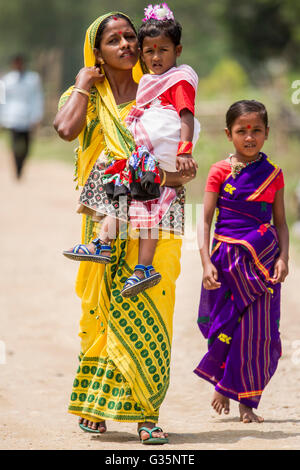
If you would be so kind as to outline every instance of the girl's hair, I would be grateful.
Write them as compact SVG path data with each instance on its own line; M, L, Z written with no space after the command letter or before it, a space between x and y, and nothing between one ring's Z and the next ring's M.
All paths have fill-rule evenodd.
M129 18L121 13L117 13L109 16L104 20L100 24L96 35L94 47L99 50L103 34L108 23L114 18L120 18L126 20L131 27L137 36L137 32L135 28L135 27Z
M268 115L265 106L261 103L255 100L241 100L232 104L228 110L226 114L226 125L227 129L231 132L232 127L234 123L237 118L244 114L254 113L254 112L259 114L266 128L268 127Z
M145 37L155 37L159 36L163 34L171 39L175 46L179 45L181 40L182 28L180 24L176 20L166 19L168 20L163 20L149 19L143 23L139 29L138 34L138 41L140 49L142 49L143 43Z

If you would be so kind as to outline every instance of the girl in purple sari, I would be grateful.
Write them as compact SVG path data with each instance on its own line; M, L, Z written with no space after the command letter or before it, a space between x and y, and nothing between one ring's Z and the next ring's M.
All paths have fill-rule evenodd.
M288 252L289 238L285 215L283 191L284 184L282 172L261 150L269 132L267 111L263 105L256 101L243 100L233 104L226 114L226 134L235 147L235 152L226 159L213 165L209 172L204 199L204 242L200 251L203 268L203 283L199 308L198 325L204 337L208 339L208 351L202 359L194 372L215 386L212 404L217 413L229 414L229 403L232 398L239 402L240 418L243 422L262 422L263 418L253 412L258 406L263 390L275 372L281 353L281 345L279 329L280 311L280 284L288 274ZM211 254L209 253L211 224L216 208L217 216Z

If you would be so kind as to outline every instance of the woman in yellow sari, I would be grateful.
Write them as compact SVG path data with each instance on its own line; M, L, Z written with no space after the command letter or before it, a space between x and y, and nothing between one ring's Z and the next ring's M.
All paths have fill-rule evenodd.
M73 385L69 408L69 412L80 416L80 428L88 431L101 433L106 431L106 420L137 423L140 438L144 444L166 443L168 435L155 425L158 421L159 410L169 386L173 314L175 299L175 283L180 271L181 238L170 235L167 239L160 234L155 256L155 263L163 278L159 285L134 297L124 299L120 294L125 279L131 275L137 262L138 250L138 239L123 239L121 233L112 245L111 264L105 265L83 261L80 265L75 289L82 302L82 313L80 324L81 350L79 358L80 362ZM77 179L80 186L84 185L99 157L128 158L134 147L133 138L125 126L124 121L135 99L138 81L142 73L138 57L138 49L136 33L133 25L127 16L119 13L110 13L97 19L87 30L84 49L85 66L77 75L75 84L62 95L54 125L61 138L70 141L78 137L79 143L77 165ZM98 226L89 215L83 215L82 232L82 243L89 244L97 234ZM164 183L175 187L190 180L194 176L165 173Z

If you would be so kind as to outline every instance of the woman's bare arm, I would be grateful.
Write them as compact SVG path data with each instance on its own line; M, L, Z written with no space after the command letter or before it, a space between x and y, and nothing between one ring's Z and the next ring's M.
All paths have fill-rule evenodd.
M86 122L86 117L88 102L88 96L79 92L72 92L67 101L58 112L53 123L54 127L61 138L68 141L74 140L82 130ZM76 78L75 85L77 87L85 90L89 92L91 87L97 82L103 81L104 75L100 73L100 69L96 66L92 67L86 67L80 70Z

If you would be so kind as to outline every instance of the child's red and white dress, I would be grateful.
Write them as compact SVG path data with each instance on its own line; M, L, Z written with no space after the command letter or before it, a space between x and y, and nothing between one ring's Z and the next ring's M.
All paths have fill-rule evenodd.
M181 125L180 112L184 109L189 109L194 115L195 99L198 82L198 77L194 70L187 64L172 68L162 75L147 74L142 77L139 83L136 100L136 105L132 107L126 119L126 123L135 140L136 146L136 154L142 155L146 151L158 163L161 168L169 172L176 172L176 159L179 143L181 139ZM124 221L129 221L134 229L156 227L179 234L183 234L184 226L184 210L185 192L184 187L178 190L165 186L159 187L159 177L154 179L159 189L157 197L142 200L131 195L129 190L123 191L122 184L128 185L128 172L125 166L127 160L115 161L105 168L99 157L82 191L79 202L87 209L96 212L99 216L108 215ZM119 187L112 190L123 195L127 193L129 204L122 203L121 199L106 196L109 179L108 174L122 174L121 181L114 177L114 185ZM193 145L197 141L200 130L200 124L194 117L194 130ZM128 161L134 160L134 154ZM142 161L147 163L147 157ZM151 165L145 170L151 170Z
M137 92L136 105L131 110L126 120L129 129L134 137L137 147L146 148L157 160L160 167L169 172L176 172L176 157L181 135L181 125L180 112L186 108L194 114L195 106L195 98L198 82L198 77L194 70L187 64L172 68L162 75L147 74L141 78ZM177 196L175 189L165 186L160 189L160 197L154 200L146 201L132 200L129 210L130 224L135 228L150 228L158 225ZM200 127L198 120L194 117L194 127L193 146L199 137Z

